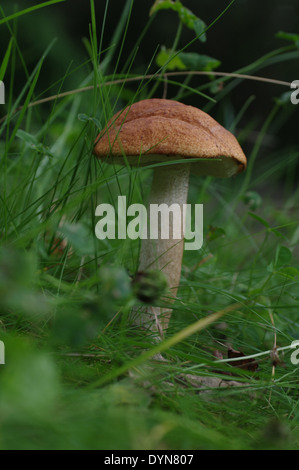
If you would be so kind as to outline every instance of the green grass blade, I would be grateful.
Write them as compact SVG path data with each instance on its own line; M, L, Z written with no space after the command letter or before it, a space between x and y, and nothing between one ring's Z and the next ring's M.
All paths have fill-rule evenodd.
M13 39L11 38L10 40L5 54L0 68L0 80L3 80L9 61L12 49L12 47Z
M177 344L190 336L203 330L229 312L242 308L242 304L236 303L227 307L222 310L209 315L184 328L176 334L160 343L155 346L138 357L128 362L122 366L112 371L105 376L89 385L88 388L95 388L101 386L128 371L128 370L138 366L150 359L155 355L164 352L173 346Z
M7 148L7 152L15 138L17 132L21 124L27 109L29 103L33 94L37 83L44 59L45 58L42 58L37 66L36 70L34 73L33 79L28 92L24 105L17 120L16 124L9 140Z
M39 9L55 4L63 2L67 0L52 0L36 5L15 13L0 20L0 25L12 20L16 18L32 12Z

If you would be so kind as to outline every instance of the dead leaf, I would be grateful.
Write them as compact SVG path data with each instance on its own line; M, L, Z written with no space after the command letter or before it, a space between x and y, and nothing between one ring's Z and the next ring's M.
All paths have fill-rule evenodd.
M232 361L230 364L231 366L240 368L241 369L250 371L255 372L258 368L258 364L256 360L252 358L250 359L241 359L238 361ZM227 354L228 359L235 358L242 358L247 356L241 351L234 350L233 348L229 348Z

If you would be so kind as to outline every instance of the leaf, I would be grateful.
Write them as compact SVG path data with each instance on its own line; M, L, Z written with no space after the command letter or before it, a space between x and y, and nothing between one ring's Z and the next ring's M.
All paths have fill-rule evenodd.
M277 38L283 39L292 42L298 49L299 47L299 34L294 33L290 33L282 31L280 31L274 36Z
M222 64L219 60L206 55L195 53L186 53L182 52L179 54L179 58L185 67L190 70L201 71L211 71L219 67Z
M243 198L244 203L248 205L251 210L255 210L260 206L262 202L262 198L261 197L257 192L253 191L247 191Z
M132 291L131 281L129 276L125 268L120 266L104 266L99 269L98 275L102 302L106 300L109 304L112 302L120 301L123 305L127 302L131 295Z
M65 222L59 229L60 234L61 234L66 238L68 242L80 255L84 255L91 254L94 248L93 249L92 237L88 233L87 229L81 224L72 224Z
M179 55L176 55L174 53L171 49L166 49L163 45L161 49L156 58L156 62L159 67L164 67L166 64L166 69L169 70L186 70L186 67L179 57ZM175 55L172 59L170 59L171 55L171 54Z
M95 118L87 115L84 113L79 113L78 116L78 120L82 121L83 122L88 122L90 121L94 123L98 129L99 130L103 129L98 119Z
M285 277L292 278L296 277L299 273L299 271L295 268L290 267L286 267L286 265L290 264L292 257L292 252L286 247L282 245L279 245L276 250L274 262L273 260L267 267L267 271L272 273L279 274ZM285 269L279 269L283 267Z
M275 269L273 261L271 261L269 265L267 267L267 271L271 273L274 273L275 271ZM259 292L259 290L255 291L258 292Z
M206 24L201 19L197 18L194 24L194 29L196 34L201 42L206 42L206 32L205 34Z
M289 267L285 267L276 272L276 274L278 274L286 278L294 280L295 279L298 277L299 279L299 270L291 266Z
M150 11L150 16L159 11L160 10L165 10L170 9L178 13L178 15L183 24L190 29L194 30L200 41L205 42L206 40L206 34L203 32L206 28L206 24L199 18L190 10L183 5L180 1L164 0L156 0Z
M246 356L243 352L232 349L234 348L229 348L227 354L228 359L233 358L240 358L240 360L238 361L233 361L230 363L233 367L237 367L245 370L254 371L258 369L258 365L257 361L252 358L250 359L241 359Z
M36 139L36 137L20 129L18 129L16 133L16 136L26 143L32 148L43 155L46 155L53 158L53 154L49 151L50 150L46 147Z
M16 136L28 144L35 146L39 145L37 139L33 135L26 132L20 129L19 129L16 134Z
M9 366L1 371L1 416L4 416L4 410L13 410L13 417L18 415L31 418L32 422L46 416L48 420L52 415L58 404L61 390L58 370L55 363L55 359L49 354L33 346L33 342L25 337L10 336L6 337L7 356L9 359Z
M11 38L9 43L4 57L1 64L0 71L0 80L4 80L3 79L5 75L11 53L13 41L13 39Z
M157 66L164 67L166 64L166 69L171 70L182 70L205 71L211 71L215 69L221 65L220 61L209 56L196 53L183 53L185 52L178 53L170 49L166 49L165 46L161 46L161 50L157 56L156 60Z
M282 106L287 105L289 105L291 102L291 96L293 92L294 91L287 91L283 93L278 97L275 97L274 100L277 104Z
M269 232L273 233L276 237L281 238L287 239L286 238L283 233L282 233L276 229L275 228L271 228L270 227Z
M171 0L156 0L152 7L151 7L149 15L151 16L155 13L160 10L167 9L174 9L175 2Z
M276 250L274 266L276 267L274 268L279 268L288 264L289 264L292 258L292 253L287 247L280 245L279 245Z
M220 237L224 237L226 234L223 228L219 227L215 227L211 225L209 227L209 231L207 235L207 240L211 241L215 240Z
M198 19L196 15L193 14L190 10L185 7L179 2L177 2L178 7L177 10L180 18L183 23L186 26L190 29L196 30L195 29L195 24Z
M263 225L268 228L270 228L270 226L268 222L259 216L251 212L248 212L249 217L250 216L261 223Z

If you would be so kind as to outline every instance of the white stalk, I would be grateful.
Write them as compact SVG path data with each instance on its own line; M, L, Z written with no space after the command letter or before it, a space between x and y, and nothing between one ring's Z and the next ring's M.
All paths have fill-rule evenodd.
M157 167L154 171L153 179L148 206L148 212L150 219L147 236L142 242L140 254L139 271L154 270L161 270L167 279L169 287L169 296L165 300L168 302L174 302L180 281L182 261L184 246L185 212L182 206L187 203L190 170L189 165L184 163L166 166ZM170 309L148 306L134 312L134 323L157 332L163 338L163 331L167 328L171 315L172 310ZM162 209L161 204L166 204L170 210L168 219L167 209L158 224L151 216L151 214L157 213L157 205ZM169 221L169 235L165 229L165 223ZM151 235L157 238L152 240Z

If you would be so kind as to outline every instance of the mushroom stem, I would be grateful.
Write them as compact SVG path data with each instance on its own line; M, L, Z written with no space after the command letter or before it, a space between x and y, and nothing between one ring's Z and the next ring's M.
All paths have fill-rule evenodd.
M148 206L148 213L150 217L150 223L148 228L147 239L142 240L139 265L139 271L152 270L161 270L167 279L169 288L169 295L166 300L169 302L174 302L180 280L182 260L184 247L185 213L182 206L187 203L190 170L189 165L184 163L165 166L155 168L153 178L150 196ZM172 311L171 309L152 306L148 306L135 312L133 323L157 332L162 339L163 333L168 326ZM160 220L157 220L157 204L162 210L164 205L164 212L161 212ZM163 232L166 223L169 227L169 234ZM154 214L154 221L152 216Z

